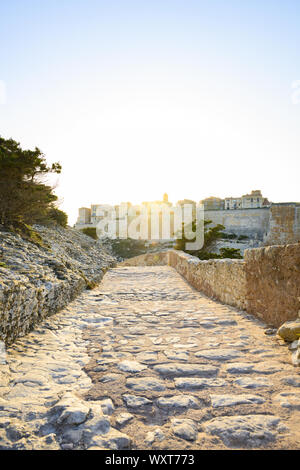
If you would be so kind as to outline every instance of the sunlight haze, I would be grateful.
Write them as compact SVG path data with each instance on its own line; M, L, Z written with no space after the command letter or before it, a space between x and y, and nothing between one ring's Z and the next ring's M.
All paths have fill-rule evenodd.
M40 147L49 162L59 161L63 168L62 174L52 179L57 185L56 193L62 200L61 208L68 213L70 225L75 223L79 207L100 203L115 204L124 201L139 202L160 199L165 191L172 202L186 198L198 201L209 196L239 196L260 188L264 196L274 202L299 201L300 104L293 97L293 82L300 80L299 49L300 37L299 22L300 4L295 1L217 1L117 1L69 0L56 1L13 0L0 4L0 16L5 19L0 29L0 80L1 84L0 115L0 135L17 140L23 148Z

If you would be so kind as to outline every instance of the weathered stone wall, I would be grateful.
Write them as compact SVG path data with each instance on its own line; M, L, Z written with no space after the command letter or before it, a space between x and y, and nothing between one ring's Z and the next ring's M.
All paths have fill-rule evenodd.
M48 316L60 310L76 297L85 288L91 288L100 282L108 267L115 264L115 259L104 251L99 243L81 233L73 229L49 228L38 226L34 228L42 238L43 245L39 246L29 242L10 232L0 231L0 339L7 344L11 343L17 338L24 335L34 328L34 326Z
M213 298L221 301L227 304L243 309L247 307L246 298L246 281L244 267L244 262L241 260L231 260L227 259L221 260L217 259L213 260L202 261L197 258L178 251L173 250L169 252L169 265L173 267L192 285L198 290Z
M287 320L291 320L297 317L297 313L300 308L300 243L291 245L279 246L272 246L245 251L245 268L247 288L247 299L248 303L247 310L267 322L277 327Z
M247 236L251 239L256 240L263 241L269 231L270 208L266 207L265 208L253 209L219 210L221 211L205 211L205 219L210 220L215 224L221 224L225 226L228 233L234 233L238 235L243 235Z
M270 216L269 231L264 244L269 245L292 244L300 241L300 204L293 203L295 204L290 203L286 204L282 203L283 204L275 204L271 206L270 212Z
M212 260L204 261L180 251L170 250L167 254L163 252L160 262L172 266L192 285L198 290L213 298L230 305L246 310L269 324L277 327L286 321L296 319L300 306L300 243L296 244L272 246L246 250L244 260ZM155 265L151 253L127 261L131 266L138 265Z

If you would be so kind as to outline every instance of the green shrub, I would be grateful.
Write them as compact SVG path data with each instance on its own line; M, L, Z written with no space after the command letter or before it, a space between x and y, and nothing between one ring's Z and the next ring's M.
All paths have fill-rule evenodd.
M67 227L68 222L68 218L67 214L63 211L55 207L54 207L49 210L47 216L48 214L50 224L53 223L54 223L65 228L66 227Z
M90 237L96 240L98 239L96 229L95 227L86 227L82 229L80 229L81 232Z

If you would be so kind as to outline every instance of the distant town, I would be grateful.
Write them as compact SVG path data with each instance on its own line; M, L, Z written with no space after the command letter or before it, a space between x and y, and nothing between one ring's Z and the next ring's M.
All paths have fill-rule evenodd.
M162 200L141 202L141 205L133 205L129 202L123 202L118 205L96 204L92 204L90 208L83 207L79 209L78 218L75 227L78 228L82 228L82 226L95 226L104 218L115 215L117 217L124 207L131 207L138 216L145 205L149 209L153 208L155 210L165 206L174 207L184 206L186 204L190 204L196 206L202 206L205 211L220 210L255 209L265 207L270 207L271 204L267 198L263 197L261 190L254 190L249 194L247 194L240 197L228 197L224 199L216 197L209 197L198 202L192 200L186 199L178 201L175 205L169 201L168 194L165 193Z
M261 190L254 190L249 194L238 197L227 197L223 199L216 197L209 197L198 202L187 199L179 200L175 205L169 201L168 194L164 194L162 200L143 202L139 205L134 205L129 202L123 202L118 205L92 204L90 208L84 207L80 208L77 221L74 227L79 230L90 228L96 228L99 236L98 228L104 220L108 220L117 227L116 232L118 237L125 238L131 235L122 232L121 237L119 228L124 220L129 223L135 220L142 214L149 214L148 232L141 239L153 239L153 227L151 214L158 214L159 221L155 239L160 241L175 239L178 228L174 222L174 214L188 205L195 210L200 208L204 209L204 218L215 225L219 224L225 227L224 232L234 237L248 239L244 248L273 244L294 243L300 239L300 203L295 202L273 203L263 196ZM165 237L162 216L165 212L170 212L170 236ZM129 216L123 214L128 214L129 207Z

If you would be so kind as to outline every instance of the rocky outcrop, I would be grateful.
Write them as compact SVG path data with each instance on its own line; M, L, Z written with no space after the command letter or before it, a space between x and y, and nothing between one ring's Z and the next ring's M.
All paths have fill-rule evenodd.
M290 342L294 342L300 338L300 317L298 320L285 322L279 329L278 332L279 336L286 341Z
M34 244L13 233L5 231L0 231L0 339L7 344L11 343L17 338L26 334L38 323L48 316L59 311L78 295L84 288L91 288L100 282L108 267L115 263L115 259L104 250L100 243L71 228L66 229L59 227L51 228L39 226L34 226L35 231L41 236L41 244Z

